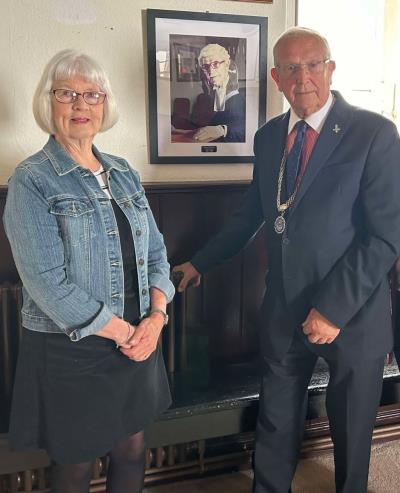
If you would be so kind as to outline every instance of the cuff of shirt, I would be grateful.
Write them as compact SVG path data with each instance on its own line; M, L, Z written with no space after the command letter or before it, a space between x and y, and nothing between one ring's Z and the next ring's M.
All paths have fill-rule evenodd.
M173 298L175 293L175 289L173 283L169 279L164 276L157 274L151 274L149 277L149 287L158 289L164 293L167 299L168 304Z
M103 306L94 319L87 326L79 328L74 330L68 334L72 342L76 342L83 338L94 334L99 331L110 321L113 316L113 314L109 308L105 304Z

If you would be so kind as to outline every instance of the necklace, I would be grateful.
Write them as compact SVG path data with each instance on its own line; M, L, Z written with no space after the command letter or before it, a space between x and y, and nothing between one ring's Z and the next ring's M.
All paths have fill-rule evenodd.
M279 173L278 178L277 197L276 202L278 213L279 213L274 223L274 229L277 234L282 234L286 227L286 221L284 215L293 203L295 199L298 189L299 183L298 181L293 192L286 202L281 202L281 197L283 177L285 172L287 157L288 154L286 149L285 149L280 165Z

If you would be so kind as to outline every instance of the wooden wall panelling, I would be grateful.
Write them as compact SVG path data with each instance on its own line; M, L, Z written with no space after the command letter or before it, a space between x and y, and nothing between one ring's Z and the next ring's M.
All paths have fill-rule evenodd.
M213 363L217 366L237 361L240 357L241 349L241 280L243 253L240 253L222 265L206 274L204 281L204 290L205 294L204 305L204 316L209 327L210 355ZM243 197L243 189L226 192L212 191L207 195L207 206L205 212L206 217L207 237L213 236L219 232L228 220L230 215L237 209Z
M4 211L5 201L6 201L7 187L3 186L0 186L0 283L7 282L13 283L17 282L19 278L12 256L11 250L7 239L4 231L2 219Z
M20 286L0 284L0 433L7 432L8 428L9 414L11 403L12 392L18 352L19 343L21 336L22 326L21 322L22 294Z
M191 365L197 367L205 357L211 365L221 362L231 362L240 359L243 342L246 332L243 325L242 292L242 280L244 254L239 254L233 259L203 277L201 288L188 290L185 301L186 307L184 315L186 324L185 352L191 356L184 366L187 370ZM236 184L184 185L174 188L148 187L147 192L151 206L160 228L163 233L171 266L189 259L209 238L219 231L232 212L239 204L247 187L247 183ZM258 266L251 277L260 277ZM178 306L183 302L178 294L175 301ZM252 291L253 282L247 291ZM178 337L177 345L183 340ZM250 346L255 347L254 341Z
M171 267L177 264L190 259L191 255L204 243L204 224L202 220L201 211L204 198L198 186L193 189L189 186L189 190L184 189L168 190L157 193L158 203L158 224L164 236ZM177 308L175 312L177 318L176 323L176 370L186 370L193 365L193 360L189 357L193 344L199 338L192 332L201 326L202 306L202 286L200 289L190 290L184 300L178 293L174 302ZM187 312L182 303L188 301L190 308ZM149 196L153 195L150 190ZM187 327L191 327L190 332Z

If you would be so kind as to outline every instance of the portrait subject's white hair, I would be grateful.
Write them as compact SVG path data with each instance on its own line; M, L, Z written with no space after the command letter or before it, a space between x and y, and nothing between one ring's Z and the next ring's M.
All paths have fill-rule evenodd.
M43 73L35 92L33 100L33 113L36 121L40 128L51 135L55 133L51 103L53 83L58 80L69 80L75 78L79 78L95 84L106 94L106 98L104 102L104 109L102 125L100 131L105 131L112 127L118 119L118 113L116 101L107 75L103 68L91 57L79 51L71 49L67 49L59 52L53 56L44 69Z
M230 56L227 50L222 46L218 44L208 44L202 48L199 54L198 59L201 64L201 59L211 58L216 60L225 61L230 61Z

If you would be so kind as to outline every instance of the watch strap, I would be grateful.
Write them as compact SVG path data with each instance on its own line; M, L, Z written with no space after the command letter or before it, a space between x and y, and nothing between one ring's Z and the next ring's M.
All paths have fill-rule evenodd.
M159 308L154 308L150 310L150 314L154 313L158 313L162 315L164 319L164 325L167 325L168 323L169 318L167 313L161 309Z

